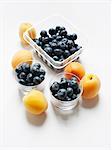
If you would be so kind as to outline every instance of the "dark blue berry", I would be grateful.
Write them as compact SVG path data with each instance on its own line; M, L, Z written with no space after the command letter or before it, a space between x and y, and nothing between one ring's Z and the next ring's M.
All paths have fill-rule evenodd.
M19 82L20 84L25 85L27 84L25 80L24 79L20 79Z
M49 42L49 37L46 37L42 39L43 44L48 44Z
M49 30L49 34L52 35L56 34L56 30L52 28L50 29Z
M50 89L52 93L53 91L53 94L57 92L58 91L60 87L59 88L59 83L58 82L54 82L51 86Z
M47 32L44 30L43 29L40 33L40 34L42 37L46 37L47 36Z
M63 50L59 49L54 49L54 54L58 56L62 55L63 54Z
M50 47L45 47L44 50L47 54L52 55L52 48Z
M63 101L64 100L66 99L67 93L66 89L60 89L57 93L57 97L58 99Z
M37 76L33 78L33 83L36 85L40 84L42 80L41 79L41 78Z
M72 48L73 45L73 41L72 40L68 40L67 42L68 48Z
M62 30L60 33L61 36L66 36L67 35L67 31L66 30Z
M20 66L18 66L15 70L16 73L19 74L23 71L22 67Z
M40 77L42 81L45 79L45 76L41 74Z
M53 56L53 58L55 61L59 61L59 57L57 56Z
M67 95L68 97L72 97L72 96L74 92L72 88L70 87L68 87L67 90Z
M25 63L21 64L21 66L23 70L23 72L28 73L29 73L30 69L30 65L28 63Z
M35 68L40 69L41 65L39 63L35 63L31 66L33 67L37 67Z
M72 40L76 40L77 39L77 35L75 34L76 33L72 34Z
M66 48L66 44L65 43L60 41L58 44L59 48L63 50Z
M64 55L65 58L67 58L71 55L69 51L70 50L65 50L63 55Z
M56 39L57 41L61 41L62 39L62 37L61 36L57 36Z
M72 95L72 100L76 99L77 97L77 95L75 94Z
M40 75L45 75L47 73L42 69L40 69Z
M56 26L56 31L59 31L61 27L60 26Z
M27 83L28 82L32 82L33 78L33 77L32 73L29 73L26 78Z
M26 79L26 75L25 72L21 72L19 75L19 79Z
M54 49L57 48L57 43L51 43L51 47Z

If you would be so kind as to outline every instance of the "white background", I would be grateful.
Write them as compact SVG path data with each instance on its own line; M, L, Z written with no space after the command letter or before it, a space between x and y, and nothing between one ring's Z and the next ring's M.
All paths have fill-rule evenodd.
M21 4L8 4L2 5L1 24L2 39L1 43L5 49L1 51L1 60L3 72L1 80L1 98L0 105L1 124L1 128L0 128L2 139L0 144L4 146L20 146L24 147L31 146L31 147L38 146L75 146L83 146L92 147L90 146L98 147L96 146L107 148L109 145L109 120L110 114L109 110L110 98L110 88L109 84L110 78L109 74L110 64L109 60L110 60L110 21L109 3L64 3L50 3L52 4L38 3L33 4L31 3L23 3ZM84 33L87 40L85 44L86 48L80 58L82 63L86 67L87 72L96 73L100 77L102 85L101 87L98 104L92 108L85 108L80 105L79 110L66 118L61 116L54 111L50 103L50 98L48 92L47 93L48 87L45 92L49 102L49 107L46 116L36 117L27 114L24 109L21 99L19 95L16 83L11 73L11 67L10 63L12 55L17 51L24 48L20 44L18 33L18 28L21 22L27 21L32 23L37 22L46 17L50 15L54 13L57 13L66 17L79 29ZM49 79L55 74L48 68Z

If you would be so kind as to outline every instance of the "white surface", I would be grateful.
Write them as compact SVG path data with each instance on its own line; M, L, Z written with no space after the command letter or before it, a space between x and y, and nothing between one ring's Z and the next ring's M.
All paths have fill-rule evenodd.
M3 86L2 94L3 98L0 102L2 106L2 116L3 122L1 127L3 132L3 145L8 146L21 146L25 147L30 146L64 146L68 147L72 146L76 147L77 146L100 146L105 148L109 146L109 119L110 111L109 113L110 95L110 78L109 74L110 64L109 60L110 56L110 30L109 21L110 17L109 10L109 4L105 3L84 3L64 4L58 3L60 4L7 4L3 5L3 31L4 35L2 39L4 44L4 51L2 51L2 61L4 65L4 76L2 76L2 83L5 82ZM50 99L48 91L48 85L46 85L45 93L49 102L49 107L47 112L45 116L34 117L26 113L19 95L16 83L12 75L11 70L10 62L13 55L17 50L24 49L20 44L18 34L18 28L21 22L27 21L32 23L40 20L51 14L56 13L63 15L73 22L85 35L87 40L85 44L86 48L81 57L81 61L84 66L88 72L96 73L100 78L102 84L99 97L99 101L97 105L91 109L80 106L77 112L74 112L71 116L63 117L54 111L50 103ZM56 74L47 67L48 73L48 80Z

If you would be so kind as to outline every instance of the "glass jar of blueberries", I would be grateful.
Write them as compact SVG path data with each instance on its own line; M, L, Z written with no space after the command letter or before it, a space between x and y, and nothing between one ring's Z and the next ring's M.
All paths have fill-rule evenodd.
M70 110L77 106L78 103L82 94L83 88L80 82L80 79L76 76L75 75L70 73L64 72L65 73L60 73L56 75L56 77L51 80L50 85L50 92L52 96L51 101L53 105L57 108L61 110Z
M15 68L14 73L15 78L19 86L20 91L24 94L25 94L31 90L34 89L43 90L45 82L45 79L46 73L45 69L42 64L38 63L36 60L33 60L29 61L21 63Z

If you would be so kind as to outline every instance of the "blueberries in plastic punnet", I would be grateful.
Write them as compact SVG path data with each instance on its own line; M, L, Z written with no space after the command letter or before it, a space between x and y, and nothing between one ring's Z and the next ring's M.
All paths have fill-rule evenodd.
M75 43L75 41L77 38L77 34L75 33L70 34L68 33L66 28L63 26L62 26L56 25L58 26L48 29L48 31L44 30L43 29L40 33L40 37L37 39L33 39L34 43L35 41L37 45L41 47L44 51L56 61L60 61L60 62L67 58L71 55L78 51L82 47ZM48 49L45 47L49 47Z
M59 82L56 81L53 83L52 84L50 87L51 92L54 97L59 100L64 101L70 101L74 100L78 97L78 93L79 95L81 91L79 84L77 80L77 78L73 77L71 79L67 79L64 77L62 78L61 78Z
M19 83L26 86L32 86L40 84L45 78L45 75L46 73L44 69L42 69L41 65L38 63L34 63L31 65L28 63L22 63L22 64L18 66L15 70L16 76L17 78Z

